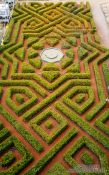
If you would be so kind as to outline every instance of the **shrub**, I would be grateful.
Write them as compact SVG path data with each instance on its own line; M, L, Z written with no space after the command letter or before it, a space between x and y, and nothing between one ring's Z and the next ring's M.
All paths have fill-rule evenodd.
M53 110L51 110L50 108L48 109L42 113L38 116L36 117L38 118L34 118L30 123L32 128L45 140L48 144L52 143L57 136L64 130L66 129L67 125L68 125L66 120L61 117L61 115L60 115ZM49 118L50 116L55 119L58 123L59 126L57 127L56 128L54 132L49 136L41 127L40 125L44 120ZM50 123L49 127L51 125Z
M56 163L53 167L49 169L46 175L52 175L50 174L54 175L58 174L56 175L60 174L61 175L61 174L66 175L70 175L70 174L67 169L65 169L63 165L60 163Z
M34 175L39 172L44 168L46 164L50 162L50 161L63 147L73 138L74 138L77 133L77 131L74 127L72 130L67 133L64 137L65 138L60 139L62 140L58 142L45 156L32 168L25 174L28 175L32 175L30 174Z
M29 109L32 105L36 103L38 99L37 98L36 96L33 96L32 92L27 90L29 89L25 87L26 88L12 87L14 88L10 88L7 92L7 97L6 102L9 107L13 110L14 110L16 114L20 116L22 114ZM13 102L11 98L14 93L21 93L26 94L26 96L30 99L28 101L23 104L22 104L19 106L18 106Z
M52 122L50 121L46 121L45 125L47 129L51 129L53 126Z
M59 71L59 67L54 63L46 63L48 64L44 65L43 70L44 71Z
M1 162L2 160L2 166L5 167L11 164L12 164L15 159L15 158L12 151L10 151L6 154L5 155L2 159Z
M7 138L10 134L9 130L7 128L3 128L3 125L1 125L1 129L2 129L0 132L0 142L1 142Z
M17 102L21 104L24 103L24 96L23 98L21 94L16 94L16 98Z
M58 71L43 71L42 74L42 76L50 82L52 82L60 76L60 72Z
M10 41L10 39L12 31L14 24L14 20L12 19L9 24L8 27L8 29L7 29L5 37L3 42L4 44L8 44Z
M107 87L108 89L109 86L109 69L107 64L103 64L102 66L103 70L103 72L105 80ZM109 90L108 90L108 91L109 91Z
M18 151L23 157L23 158L8 169L4 171L6 172L4 173L10 174L15 173L13 174L17 174L21 172L21 170L23 170L33 159L32 155L28 152L21 142L15 137L10 137L10 138L3 142L0 146L0 153L1 153L8 150L12 145L15 146ZM14 159L12 153L11 155L10 151L8 155L5 155L4 159L3 157L3 162L4 164L2 165L5 165L12 161ZM2 171L0 171L0 174L2 175L4 172Z
M61 65L62 69L65 69L67 67L73 62L74 58L63 58L61 61Z
M29 47L38 41L38 38L34 37L29 37L27 40L28 44L28 48Z
M4 108L0 105L0 114L3 115L4 119L5 117L7 121L12 124L12 125L25 139L26 140L29 142L36 151L41 152L43 151L43 147L36 138L29 133L18 121L13 118L15 117L13 117L8 113L6 112Z
M72 48L70 50L69 48L66 52L67 57L74 59L74 52Z
M109 171L108 168L108 160L106 156L105 152L103 152L101 148L94 142L88 139L88 138L84 136L76 142L73 146L64 156L64 160L76 171L77 169L77 167L80 172L79 174L82 175L84 171L84 168L81 167L74 158L73 158L77 151L78 151L84 147L85 146L95 154L93 155L95 155L99 158L100 162L101 168L106 169L108 171ZM90 157L85 155L87 154L85 152L84 154L86 163L92 163L92 159L90 159Z
M46 38L46 40L47 44L51 46L52 47L53 47L57 44L59 43L59 39L54 37L50 37L52 38Z
M23 48L18 49L16 52L15 50L15 55L20 61L24 61L25 55L25 49Z
M29 59L29 63L35 68L40 69L42 65L42 60L39 58L35 58L37 59L32 60L34 59Z
M37 50L40 50L44 48L44 44L42 42L38 42L34 44L33 43L32 47Z
M105 148L109 149L109 141L107 137L105 136L100 132L94 128L90 126L90 124L81 118L73 112L72 111L72 110L60 102L56 102L58 103L55 103L55 107L65 115L70 118L71 121L75 123L82 129L99 142L105 146L103 147L107 147Z
M29 59L34 58L38 56L38 51L37 53L34 49L30 48L29 50L28 48L28 57Z
M29 64L25 62L23 62L22 65L22 72L25 73L34 73L35 71L33 67Z
M82 47L79 46L78 49L78 56L80 60L84 58L88 55L88 51Z
M73 46L76 46L77 45L77 41L75 37L67 37L66 39L68 43L69 43Z
M88 152L84 152L81 157L81 159L86 165L90 165L94 163L92 158L89 156Z
M76 98L76 103L82 103L84 101L85 95L86 94L81 94L83 93L79 94Z
M64 41L63 41L61 45L61 48L64 49L70 49L71 47L71 46L68 42Z

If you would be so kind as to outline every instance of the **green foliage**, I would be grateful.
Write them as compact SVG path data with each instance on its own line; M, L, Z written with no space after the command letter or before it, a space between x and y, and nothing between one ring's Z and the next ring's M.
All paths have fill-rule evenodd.
M13 110L14 110L16 114L20 116L22 114L34 104L36 103L38 99L36 98L38 97L34 96L34 94L30 91L28 91L28 88L24 87L26 88L12 87L14 88L10 88L7 92L7 97L6 102L9 107ZM16 105L12 99L12 95L14 94L18 93L17 94L19 93L24 94L30 99L28 101L20 105Z
M42 76L50 82L52 82L60 76L60 72L58 71L43 71L42 74Z
M66 69L67 72L78 73L80 72L80 64L78 63L74 63Z
M18 49L15 53L15 55L20 61L24 61L25 55L25 49L23 48Z
M74 52L72 48L70 50L69 48L66 52L67 57L74 59Z
M109 69L107 64L103 64L102 66L103 70L103 72L105 80L107 87L108 89L109 85ZM109 93L109 90L108 91Z
M21 172L21 170L23 170L33 159L32 155L28 152L21 142L15 137L10 137L10 138L6 140L1 144L0 145L0 154L6 151L10 148L12 147L10 146L14 146L22 156L22 159L16 163L8 169L5 172L5 173L10 174L17 174ZM7 156L6 154L5 157L4 156L3 161L4 165L8 164L10 162L14 159L12 154L10 152ZM0 175L3 175L3 171L0 171Z
M38 41L38 38L34 37L29 37L27 40L28 44L28 48L29 47L33 44Z
M95 122L95 126L96 126L101 130L108 135L109 135L109 128L107 124L106 123L109 119L109 110L107 110L107 111L103 113L103 115L98 118Z
M51 168L50 168L46 174L47 175L60 175L58 174L62 175L60 174L65 175L70 175L70 174L67 169L65 169L63 165L61 163L57 163Z
M6 33L3 43L6 44L8 44L10 42L11 32L12 34L12 29L14 25L14 20L11 20L8 26L8 30L7 28Z
M83 93L79 94L76 98L76 103L82 103L84 101L85 95L86 94L81 94Z
M4 155L1 161L2 162L2 166L5 167L11 164L12 164L15 159L15 158L12 151L10 151Z
M20 94L16 94L16 98L17 102L21 104L24 103L24 97Z
M67 37L66 39L68 43L69 43L73 46L76 46L77 44L77 39L74 37Z
M49 120L45 122L45 125L47 129L51 129L53 126L52 122Z
M23 62L22 65L22 72L25 73L34 73L35 71L33 67L29 64L28 64L25 62Z
M81 114L85 112L93 103L94 101L94 97L93 90L89 87L85 86L87 87L83 86L84 87L80 86L82 87L77 86L79 87L75 87L75 89L69 91L63 98L64 98L64 102L70 107L78 113ZM77 104L80 102L83 100L83 95L81 100L81 93L87 94L88 92L88 96L89 96L87 100L80 106ZM79 99L76 99L76 101L72 101L74 100L72 99L75 95L79 95ZM76 103L77 101L78 103Z
M61 63L62 70L63 69L65 69L67 67L73 62L74 58L62 58Z
M71 109L66 107L66 106L59 102L58 101L55 105L55 107L59 110L65 115L70 118L71 121L75 123L82 129L99 142L103 144L104 146L105 147L109 149L109 141L107 137L106 137L100 132L94 128L92 128L88 122L86 122L80 118L80 117L70 110Z
M38 52L36 52L33 48L29 48L31 49L28 49L28 58L30 59L34 58L38 56Z
M34 59L29 59L29 62L34 68L39 69L41 68L42 64L42 60L39 58L35 58L37 59L32 60Z
M18 121L13 118L15 117L13 117L6 112L4 108L3 110L3 108L0 104L0 114L3 115L4 119L5 117L7 121L12 124L12 125L25 139L26 140L29 142L36 151L41 152L43 151L43 147L42 146L39 142L35 137L31 135L31 133L26 130ZM6 130L5 132L7 133ZM2 136L1 138L3 138ZM9 134L9 131L8 132ZM4 137L4 134L3 135Z
M68 132L64 137L65 138L60 139L62 140L60 141L56 144L55 143L55 147L54 145L51 150L35 165L37 166L35 166L26 173L26 175L32 175L30 174L34 175L39 172L40 172L41 169L45 167L45 165L49 163L52 158L60 151L61 151L62 147L63 149L64 147L70 140L74 138L77 133L77 130L74 128Z
M73 146L64 156L64 160L75 170L77 170L77 167L80 171L80 173L78 174L83 175L84 168L80 166L74 158L73 158L77 151L79 151L83 147L85 146L94 153L95 156L96 154L97 158L98 156L100 161L101 167L102 168L108 169L106 170L109 171L108 168L108 162L107 158L105 154L99 146L94 142L88 139L88 138L84 136L76 142ZM84 155L86 159L85 158L86 164L91 163L92 163L92 159L89 158L91 157L86 156L86 152Z
M36 117L38 118L34 118L30 123L32 128L45 140L48 144L52 143L57 136L64 130L66 129L67 125L68 125L66 120L61 117L61 115L60 115L53 110L52 110L48 108L47 110L43 112L38 116ZM49 118L50 117L51 117L57 121L59 126L57 126L55 130L50 136L42 129L40 125L41 125L41 124L44 120Z
M79 46L78 49L78 56L80 60L84 58L88 55L88 51L82 47Z
M61 48L64 49L70 49L71 47L71 46L68 42L64 41L63 41L61 45Z
M48 64L44 65L43 70L44 71L59 71L59 67L54 63L46 63Z
M32 47L37 50L40 50L44 48L44 46L43 42L38 42L34 44L33 43Z
M51 46L52 47L54 47L57 43L58 45L59 39L57 38L51 37L53 38L46 38L46 40L47 44Z
M0 142L1 142L7 138L9 135L10 137L10 133L8 129L7 128L3 128L3 125L0 126L1 128L0 129L2 129L0 132Z
M91 157L88 153L89 152L84 152L81 157L81 159L86 165L90 165L94 163L93 159Z

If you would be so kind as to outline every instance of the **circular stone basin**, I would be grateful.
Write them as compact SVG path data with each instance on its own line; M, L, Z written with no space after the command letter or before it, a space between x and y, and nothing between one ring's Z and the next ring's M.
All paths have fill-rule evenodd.
M61 51L60 49L56 48L46 48L48 49L44 49L41 53L40 55L43 61L50 62L56 62L61 60L64 55Z

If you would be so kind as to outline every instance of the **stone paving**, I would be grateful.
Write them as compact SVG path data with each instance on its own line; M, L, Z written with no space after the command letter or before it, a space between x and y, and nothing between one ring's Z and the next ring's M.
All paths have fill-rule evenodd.
M103 12L106 19L107 24L109 25L109 2L101 4L101 8Z

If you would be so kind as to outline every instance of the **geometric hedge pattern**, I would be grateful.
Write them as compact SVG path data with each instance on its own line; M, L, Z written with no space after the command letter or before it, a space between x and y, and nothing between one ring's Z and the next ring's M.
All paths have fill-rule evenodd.
M108 105L106 101L108 94L104 78L104 73L102 67L104 63L109 57L109 50L101 45L99 36L97 33L96 28L91 11L89 3L83 4L84 3L77 4L76 2L62 3L61 2L54 4L50 2L43 4L33 2L28 4L17 4L14 8L13 14L6 33L3 46L0 46L0 175L16 175L20 174L29 175L56 175L61 174L69 175L68 169L72 169L76 171L77 168L81 169L81 174L83 174L80 164L89 165L98 164L100 168L105 170L105 175L109 175L109 129L108 124L109 114ZM60 62L52 63L43 62L40 57L42 50L50 47L55 47L60 49L64 53L64 57Z

